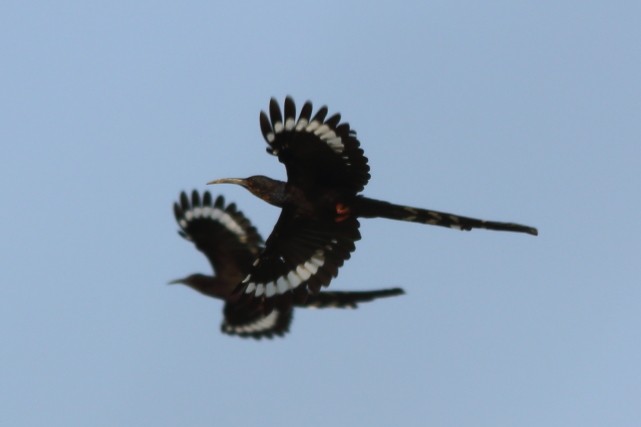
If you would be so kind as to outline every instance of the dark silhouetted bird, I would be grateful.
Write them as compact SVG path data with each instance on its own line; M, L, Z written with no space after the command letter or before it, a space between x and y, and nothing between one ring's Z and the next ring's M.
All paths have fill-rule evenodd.
M229 183L241 185L263 200L282 209L276 224L266 243L265 248L253 264L248 275L240 282L237 291L247 299L267 306L278 299L304 298L319 291L322 286L327 286L354 249L354 242L360 239L358 218L378 217L429 224L464 230L476 228L538 234L535 228L517 224L482 220L436 211L398 205L365 197L360 194L370 178L368 163L356 135L347 123L341 123L341 116L337 113L326 119L328 108L322 107L313 115L311 102L306 102L297 118L295 103L290 96L284 101L284 115L275 99L271 99L269 113L260 112L260 124L262 133L268 145L267 152L276 156L286 166L287 182L278 181L264 176L218 179L208 184Z
M221 195L213 201L210 192L205 192L202 197L194 190L190 200L185 192L181 193L179 202L174 204L174 213L180 228L179 234L193 243L208 259L217 276L195 274L170 282L184 284L206 295L225 301L224 319L220 329L226 334L257 338L281 336L287 332L292 321L293 309L292 305L287 303L274 305L269 312L257 304L239 304L239 294L233 294L234 288L249 272L254 261L263 250L263 241L256 229L244 215L232 204L226 205ZM321 292L296 305L298 307L323 308L333 307L340 308L356 308L358 303L371 301L377 298L400 295L405 292L399 288L370 291L350 292Z

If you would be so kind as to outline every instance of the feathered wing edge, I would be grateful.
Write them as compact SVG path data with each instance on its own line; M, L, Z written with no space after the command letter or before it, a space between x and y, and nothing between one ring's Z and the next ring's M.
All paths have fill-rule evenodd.
M363 190L370 177L367 160L354 131L348 123L340 123L341 115L337 113L327 118L328 110L326 106L322 106L312 118L313 108L311 101L306 101L296 119L296 107L292 98L287 96L284 103L284 118L277 100L272 97L269 107L269 115L262 110L260 114L260 125L263 136L268 145L267 152L277 156L286 167L289 180L302 186L319 182L335 183L355 194Z
M401 288L392 288L388 289L384 289L368 291L325 291L314 295L310 295L305 303L295 306L310 308L357 308L359 303L369 302L381 298L404 295L405 291Z
M355 249L355 241L360 240L359 223L354 217L341 222L319 222L295 217L288 209L284 208L274 229L267 241L265 250L255 261L250 272L235 291L247 304L262 304L266 311L279 304L287 304L293 301L304 302L308 295L318 293L323 286L327 286L338 273L339 269Z
M205 191L201 197L197 190L193 190L190 200L186 192L181 192L179 199L173 206L175 218L180 228L178 232L184 238L194 243L197 248L206 256L217 273L234 268L243 278L249 269L254 258L263 250L264 244L262 237L246 216L236 208L235 203L225 204L224 196L220 195L214 200L209 191Z
M225 334L257 339L281 337L288 333L293 319L293 306L275 308L266 315L261 310L249 311L237 311L237 306L226 304L224 311L225 317L220 329ZM373 301L380 298L399 296L405 294L403 288L390 288L368 291L344 291L322 292L309 296L305 302L293 304L296 307L322 309L330 308L343 309L355 309L359 304Z

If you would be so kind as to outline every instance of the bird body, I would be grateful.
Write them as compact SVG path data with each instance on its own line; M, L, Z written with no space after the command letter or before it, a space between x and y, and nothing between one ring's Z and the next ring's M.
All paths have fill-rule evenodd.
M225 178L212 181L208 184L232 183L243 186L256 196L281 209L281 214L260 255L253 264L249 274L239 283L237 291L243 298L266 307L278 299L302 300L319 292L320 288L328 285L355 248L355 241L360 239L358 218L384 218L442 226L462 230L481 228L538 235L536 228L518 224L483 220L442 212L400 205L369 198L360 194L370 178L368 163L356 135L347 123L341 123L339 113L326 118L328 110L323 106L312 117L312 103L305 102L297 118L295 104L291 97L286 97L283 112L275 99L270 102L269 115L261 111L260 122L262 133L268 145L267 152L276 156L285 166L287 173L287 183L262 176L254 176L247 178Z
M197 273L169 283L176 284L184 284L207 296L223 300L225 304L223 311L224 317L221 329L226 334L257 338L280 336L288 332L293 317L293 306L287 303L272 304L269 311L259 304L242 304L240 294L233 292L238 284L249 272L253 263L263 249L263 241L257 230L234 204L225 204L224 199L220 196L213 200L209 191L202 196L194 190L190 198L183 192L174 207L174 213L180 229L179 234L186 239L194 243L198 249L206 255L216 273L215 277ZM380 298L404 294L403 289L393 288L368 291L346 292L322 292L302 301L295 303L294 307L309 308L356 308L359 303L371 301Z

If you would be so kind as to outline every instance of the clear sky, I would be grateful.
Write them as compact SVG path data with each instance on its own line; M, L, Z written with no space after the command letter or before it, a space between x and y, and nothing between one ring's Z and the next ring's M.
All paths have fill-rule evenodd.
M0 5L0 283L0 424L10 426L329 426L639 426L641 416L641 4L633 1L598 1L245 2L91 1L31 2L5 0ZM181 190L204 190L209 179L262 174L284 179L284 167L266 153L257 117L273 95L282 101L286 94L337 110L357 131L373 172L365 195L410 205L538 226L540 237L484 231L465 232L384 220L363 220L358 248L329 288L347 290L403 286L408 295L361 306L357 311L299 311L286 339L259 342L223 336L219 331L222 304L183 287L167 287L167 281L195 272L211 272L205 258L177 235L171 206ZM240 188L222 186L211 189L238 203L266 237L279 212Z

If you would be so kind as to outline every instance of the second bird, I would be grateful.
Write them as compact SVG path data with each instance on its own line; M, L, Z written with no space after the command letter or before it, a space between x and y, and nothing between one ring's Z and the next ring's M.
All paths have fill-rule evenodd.
M239 295L233 293L236 286L248 272L254 259L263 250L263 240L256 229L234 203L226 204L223 197L219 196L214 200L209 192L205 192L202 197L194 190L190 200L185 192L181 192L179 202L174 203L174 212L181 236L190 241L206 256L215 272L215 276L195 274L170 282L176 284L184 284L205 295L225 301L221 330L226 334L259 339L285 335L288 331L292 320L294 307L287 304L276 305L268 314L260 305L239 303ZM381 298L401 295L405 292L399 288L389 288L364 291L320 292L295 306L305 308L355 308L360 304Z

